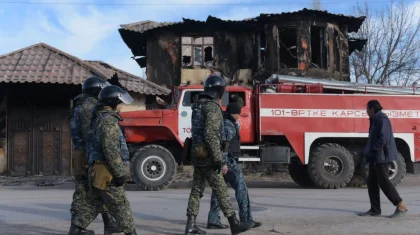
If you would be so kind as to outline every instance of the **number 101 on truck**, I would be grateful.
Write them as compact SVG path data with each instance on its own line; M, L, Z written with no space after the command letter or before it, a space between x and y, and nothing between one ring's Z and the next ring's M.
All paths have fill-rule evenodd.
M376 99L380 102L391 121L398 152L397 160L390 165L389 177L395 185L400 183L406 173L417 173L420 169L420 109L416 109L420 103L420 97L416 88L411 87L401 88L359 84L345 82L277 75L271 75L278 80L276 84L255 84L251 87L236 85L228 86L221 102L222 109L240 97L245 102L240 115L241 155L239 162L252 162L266 164L288 164L289 174L296 183L302 186L315 186L328 189L364 185L368 169L361 153L367 142L369 121L366 111L366 105L369 100ZM191 136L191 107L196 97L204 88L200 85L185 85L174 88L173 103L169 109L135 111L121 113L124 119L121 123L125 130L131 158L131 172L133 181L145 190L161 190L168 186L174 178L178 164L188 164L190 159L184 159L183 148L185 139Z

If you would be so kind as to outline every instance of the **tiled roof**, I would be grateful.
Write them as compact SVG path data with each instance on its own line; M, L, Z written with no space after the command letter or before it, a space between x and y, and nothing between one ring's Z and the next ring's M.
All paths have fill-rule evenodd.
M120 27L121 27L128 30L142 33L152 29L154 29L167 26L178 24L182 24L184 22L157 22L148 20L146 21L142 21L134 23L128 24L121 24Z
M186 23L204 23L206 22L183 18L183 21L179 22L157 22L148 20L144 21L134 22L136 23L125 24L121 24L120 27L124 30L125 30L142 33L155 29L169 26L185 24Z
M88 63L107 74L109 78L117 74L119 83L128 90L131 91L143 94L152 95L167 95L171 93L171 90L141 78L137 76L116 68L109 64L102 61L85 61Z
M111 79L116 73L123 87L128 90L144 94L170 94L169 90L146 80L113 67L103 62L89 61L85 61L64 52L58 49L43 43L39 43L4 55L0 55L0 82L9 83L26 83L24 82L71 84L77 85L82 84L85 79L90 76L95 75L105 79Z

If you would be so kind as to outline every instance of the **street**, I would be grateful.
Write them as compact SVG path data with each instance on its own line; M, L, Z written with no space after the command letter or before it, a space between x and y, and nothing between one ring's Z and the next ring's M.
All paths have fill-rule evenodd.
M253 188L249 189L254 219L263 222L263 226L245 233L250 235L265 234L390 234L419 234L420 208L420 186L404 182L398 189L409 210L408 214L402 218L390 219L386 217L394 212L395 207L390 204L383 194L381 195L383 216L379 217L358 217L355 213L369 209L368 193L366 188L345 188L337 190L302 189L291 184L278 188ZM30 186L20 187L0 187L0 234L66 234L70 225L70 214L69 210L73 191L71 189L43 188ZM148 235L157 234L183 234L186 218L185 213L190 189L169 189L164 191L154 192L131 191L127 192L134 214L138 234ZM197 219L199 225L205 229L209 205L210 189L207 188L203 197L199 215ZM95 230L96 234L103 234L103 225L100 215L88 228ZM206 230L208 234L220 235L225 234L230 234L230 230ZM408 177L407 182L414 182L418 180L414 177ZM228 223L221 213L223 223ZM229 195L234 196L232 189Z

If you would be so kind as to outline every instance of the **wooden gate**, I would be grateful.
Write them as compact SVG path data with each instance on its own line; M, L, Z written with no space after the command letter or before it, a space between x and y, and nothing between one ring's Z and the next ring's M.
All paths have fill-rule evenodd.
M9 111L8 128L8 148L9 170L11 175L70 175L71 143L68 116L68 111L66 108L50 107L20 107L10 107Z

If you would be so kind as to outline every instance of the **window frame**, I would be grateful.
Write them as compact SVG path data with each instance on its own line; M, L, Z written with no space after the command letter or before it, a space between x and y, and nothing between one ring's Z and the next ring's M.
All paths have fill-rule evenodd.
M197 36L196 36L185 35L181 36L181 67L190 67L194 68L195 67L214 67L214 37L205 35ZM188 46L191 48L191 52L190 56L191 60L189 65L184 65L183 62L183 56L185 56L184 51L184 47ZM197 47L201 47L201 64L199 65L195 65L195 53L194 49ZM207 47L211 47L212 49L212 55L211 55L213 60L208 62L205 62L205 48ZM211 43L205 43L205 38L210 39L211 39ZM185 38L189 38L189 43L184 43L184 39L187 39ZM196 39L201 39L201 42L196 44ZM206 63L208 63L211 62L211 65L207 65Z

